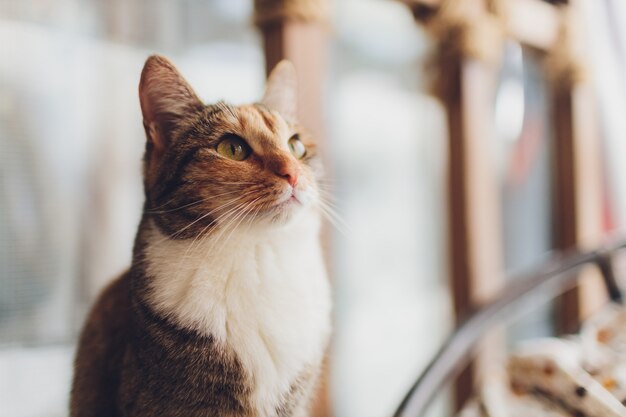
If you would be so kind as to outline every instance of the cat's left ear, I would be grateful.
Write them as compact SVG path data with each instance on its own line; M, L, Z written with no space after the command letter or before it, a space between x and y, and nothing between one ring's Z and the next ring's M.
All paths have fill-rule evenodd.
M139 94L144 126L148 140L152 145L157 154L161 153L171 144L173 131L184 118L195 112L202 110L204 106L191 87L168 59L154 54L148 58L143 69L139 86Z
M266 90L261 103L270 109L278 111L288 122L295 122L297 119L297 84L296 71L294 66L290 61L281 60L274 68L269 75L267 83Z

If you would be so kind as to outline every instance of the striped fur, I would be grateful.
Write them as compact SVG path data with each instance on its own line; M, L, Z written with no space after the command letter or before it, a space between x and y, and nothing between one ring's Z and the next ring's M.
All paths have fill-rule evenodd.
M299 126L265 103L237 106L220 103L204 106L170 62L161 57L151 57L146 63L139 88L147 140L144 163L145 209L136 239L131 269L104 291L90 313L79 342L71 400L71 417L232 416L269 417L306 416L330 331L330 293L319 244L318 179L321 172L314 142ZM226 135L237 135L245 140L253 151L244 161L229 160L216 152L216 145ZM283 95L281 89L293 87L291 69L284 64L270 78L267 95L277 104L281 97L293 98L293 91ZM289 153L288 140L296 134L307 148L305 157L298 160ZM297 173L298 181L292 188L283 172Z

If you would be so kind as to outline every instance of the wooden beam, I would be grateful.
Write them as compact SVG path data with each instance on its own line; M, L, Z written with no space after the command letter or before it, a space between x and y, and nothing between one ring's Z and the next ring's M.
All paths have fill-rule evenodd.
M601 244L603 232L602 224L603 210L603 186L601 141L598 134L594 92L587 79L585 67L585 56L579 19L581 10L577 2L572 2L569 6L561 10L558 38L553 48L546 54L546 70L552 91L552 119L554 123L554 146L553 153L554 179L554 245L556 249L564 250L575 248L587 249ZM606 301L596 272L591 272L578 281L582 284L564 295L557 306L557 330L562 333L569 333L578 330L579 323ZM587 275L597 275L595 280L586 278Z
M296 68L298 79L298 121L315 136L320 146L326 169L326 175L332 175L333 171L327 154L327 141L323 110L328 61L328 24L324 15L326 8L323 1L319 2L323 6L311 10L306 8L298 9L297 2L286 2L279 0L255 0L256 18L257 24L262 34L267 74L282 59L289 59ZM318 391L313 406L312 417L329 417L333 414L330 399L330 376L329 365L324 367ZM322 233L322 239L327 263L332 262L330 235L328 225L324 225ZM259 20L259 14L269 15L270 19Z
M589 86L581 85L570 89L553 91L552 107L555 139L553 152L554 180L554 237L556 249L565 250L573 248L591 248L602 243L602 178L600 141L597 136L594 113L592 93ZM577 330L581 320L604 304L606 298L599 278L589 279L585 277L580 286L571 290L560 298L557 307L557 330L561 333L570 333ZM585 275L597 277L597 271L589 271Z
M284 21L275 23L262 27L263 43L266 60L266 69L268 73L281 59L288 59L295 65L298 76L298 100L299 121L320 140L325 140L325 132L323 118L323 103L328 62L328 30L325 24L314 22L292 21Z
M551 49L557 39L560 22L560 13L557 7L540 0L509 0L504 3L503 16L506 36L527 46L543 51ZM397 0L409 6L418 20L427 19L429 15L434 14L445 0Z
M440 69L449 83L449 94L442 98L447 111L448 138L448 229L450 280L457 324L463 322L474 309L491 298L500 289L502 273L502 246L499 191L495 169L496 165L489 150L492 144L490 126L493 91L495 76L491 67L484 63L459 57L444 64ZM489 361L485 359L500 348L497 341L478 357L478 367L469 369L462 374L456 384L455 399L458 408L465 402L473 392L475 375L484 371Z
M462 9L445 11L438 15L436 8L428 13L435 0L426 2L404 1L415 7L413 12L417 20L426 25L436 38L436 46L431 62L434 71L431 88L443 103L446 109L448 133L448 205L448 229L450 285L457 324L462 323L472 311L495 295L502 284L503 268L500 191L493 152L493 99L497 76L498 49L502 46L493 36L500 37L499 16L487 7L487 2L479 0L461 5ZM459 409L472 394L475 380L497 363L493 360L504 352L503 336L497 332L488 336L483 342L481 351L476 360L458 379L455 386L455 404ZM490 25L492 30L485 32L485 27L475 25Z
M551 49L557 40L560 23L560 12L556 7L544 2L537 0L508 0L506 4L505 12L506 32L511 39L516 40L524 45L543 51Z
M600 241L601 186L600 155L591 109L593 102L588 89L573 86L578 82L568 59L576 59L568 48L577 43L571 38L564 40L579 30L574 26L567 26L572 5L565 8L537 0L510 0L502 3L503 10L490 10L495 5L486 0L482 3L459 0L459 7L445 0L399 0L410 7L416 19L436 35L438 58L434 61L439 80L437 87L443 86L445 91L439 93L447 110L449 135L449 225L451 282L457 321L462 321L469 310L491 296L499 284L502 262L498 189L491 155L490 128L492 88L497 76L487 64L471 60L472 53L463 42L483 20L468 17L468 12L483 8L482 13L489 13L504 29L504 36L541 52L550 58L552 67L546 67L546 73L551 72L551 87L553 91L552 114L555 124L554 161L554 241L556 249L586 248ZM585 281L585 294L577 289L561 298L560 329L572 331L580 317L602 302L603 293L598 282ZM472 373L464 373L457 384L457 405L471 393Z
M572 96L566 91L553 93L552 109L554 124L553 168L554 198L553 202L554 248L559 249L565 249L575 247L577 243L576 224L577 213L575 201L576 197L574 157L573 140L573 123ZM573 333L578 325L579 307L577 289L571 289L560 297L557 304L556 326L559 333Z

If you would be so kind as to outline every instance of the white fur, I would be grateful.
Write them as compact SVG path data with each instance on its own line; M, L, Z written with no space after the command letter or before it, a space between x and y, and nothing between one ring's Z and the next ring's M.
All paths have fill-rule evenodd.
M147 251L147 274L151 282L151 302L156 310L169 315L180 325L211 335L234 351L253 382L253 401L260 417L275 416L275 408L299 374L308 366L319 366L330 331L330 293L318 237L320 224L319 217L312 207L303 208L288 224L280 226L243 225L232 231L196 242L190 247L190 241L167 240L152 224Z

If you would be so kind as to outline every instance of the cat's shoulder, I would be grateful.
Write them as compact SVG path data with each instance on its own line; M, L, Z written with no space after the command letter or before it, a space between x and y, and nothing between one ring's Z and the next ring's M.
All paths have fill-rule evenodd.
M87 321L81 332L74 364L74 378L72 390L70 413L71 417L82 416L102 416L113 417L118 416L114 399L117 394L119 375L124 354L129 339L130 307L130 280L128 271L114 280L103 289L88 315Z
M82 339L88 338L97 334L101 334L105 337L103 333L107 333L106 330L119 332L120 329L126 327L129 321L131 309L130 280L130 273L126 271L109 283L101 292L89 313L86 325L83 331Z
M130 282L130 272L127 270L119 276L111 281L101 292L92 310L92 313L111 313L115 312L122 313L128 313L130 306L131 295Z

